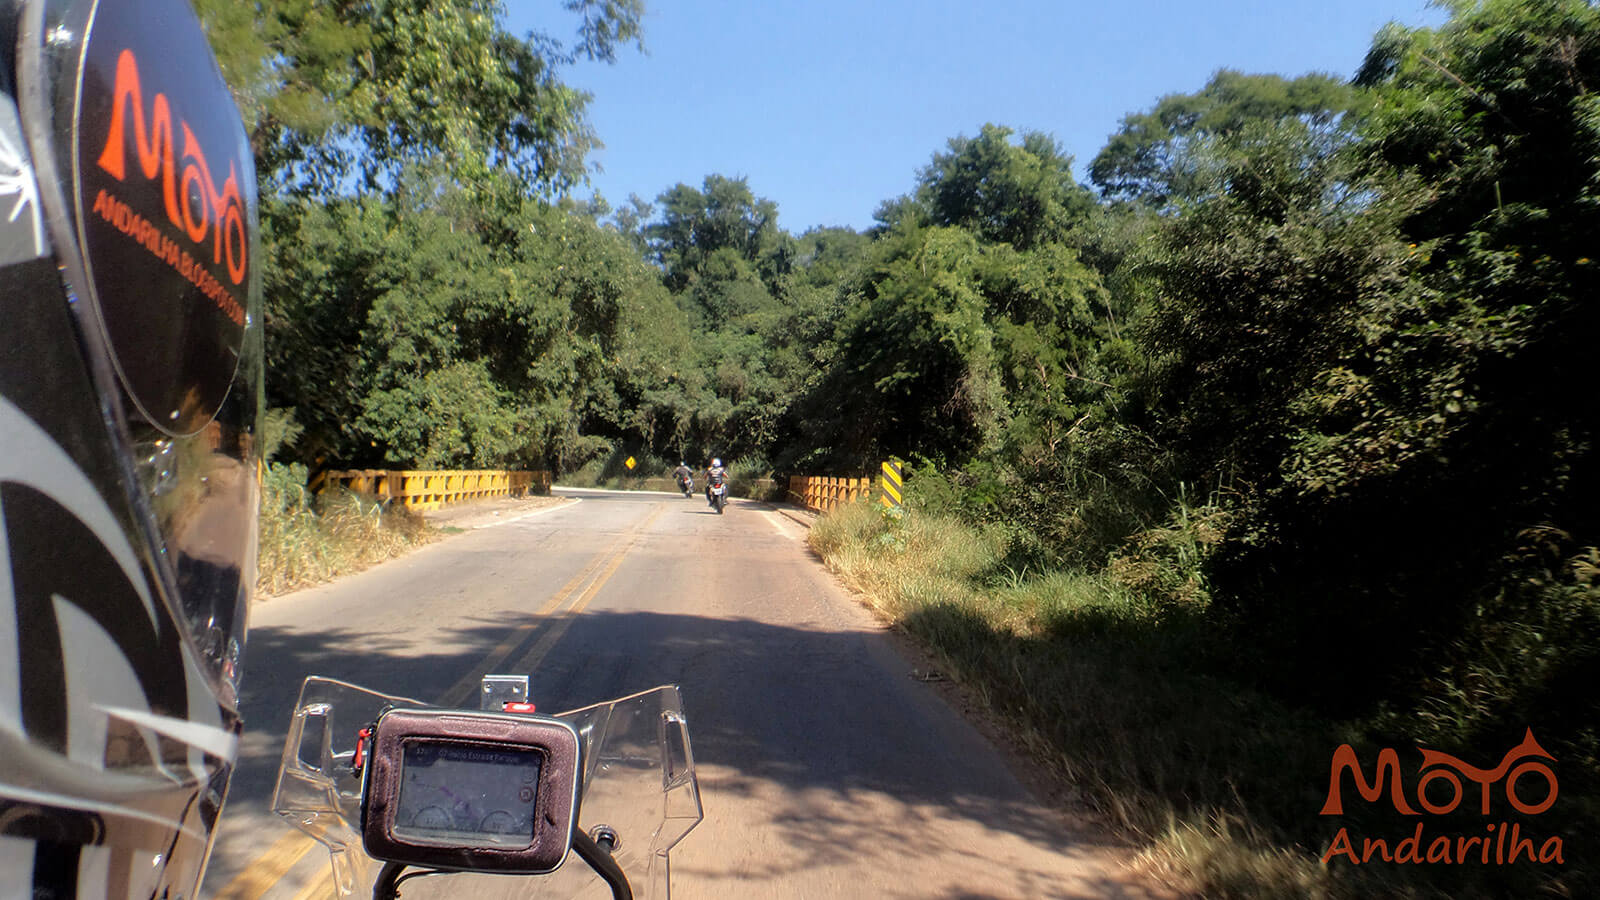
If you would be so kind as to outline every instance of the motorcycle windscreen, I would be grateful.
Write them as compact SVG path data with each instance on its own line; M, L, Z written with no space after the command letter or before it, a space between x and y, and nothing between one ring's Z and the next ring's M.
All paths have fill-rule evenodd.
M604 825L619 838L613 854L639 900L670 900L670 851L703 820L703 808L681 696L676 685L663 687L557 714L579 733L582 763L578 829L589 832ZM272 810L330 850L330 875L325 893L341 898L368 896L381 866L365 853L361 833L362 776L352 767L360 730L386 708L421 707L419 700L386 695L332 679L312 676L304 681L289 727L272 803ZM552 900L607 900L613 893L582 861L569 857L565 865L550 875L531 877L523 892ZM459 873L406 884L406 897L449 897L502 894L509 875Z
M56 192L61 209L53 229L102 400L135 462L131 489L149 524L161 582L226 703L234 698L254 570L259 464L255 440L261 388L257 203L253 156L233 96L218 70L204 32L186 0L56 0L45 5L43 58L38 75L50 104L49 122L40 129L53 177L40 179L43 190Z
M201 190L202 169L233 171L247 238L252 239L254 190L242 128L194 14L183 0L102 4L88 0L31 0L6 6L0 31L0 193L10 197L0 234L0 612L1 658L11 658L10 676L0 677L1 836L38 841L32 884L36 896L70 894L57 880L87 871L97 880L78 884L84 894L143 896L190 894L198 882L237 748L234 685L244 600L253 577L257 466L252 448L260 375L248 361L260 345L249 312L231 333L207 316L190 314L170 284L171 255L192 288L205 281L181 254L151 252L159 237L190 243L189 258L213 260L215 245L194 243L189 229L218 218L195 199L186 216L178 198ZM80 170L107 153L116 84L95 75L128 51L142 59L138 88L123 91L125 163L119 206L84 191ZM153 354L145 343L163 344L162 318L187 318L176 347ZM197 398L175 417L145 410L161 394ZM108 328L118 308L147 317L148 326ZM255 294L252 250L246 252L241 304ZM169 172L178 226L165 216ZM229 119L234 132L220 149L202 142L219 139ZM90 233L90 215L113 230ZM167 367L161 378L127 373ZM210 109L190 111L205 95ZM197 363L209 353L221 366ZM140 192L153 184L157 202Z

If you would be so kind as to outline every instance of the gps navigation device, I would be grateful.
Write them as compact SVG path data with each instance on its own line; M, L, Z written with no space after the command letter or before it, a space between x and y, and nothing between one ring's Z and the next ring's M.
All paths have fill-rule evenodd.
M387 711L375 723L366 755L362 829L366 852L374 858L421 867L537 875L558 868L570 850L577 808L580 749L578 733L566 723L543 716L461 710L407 709Z

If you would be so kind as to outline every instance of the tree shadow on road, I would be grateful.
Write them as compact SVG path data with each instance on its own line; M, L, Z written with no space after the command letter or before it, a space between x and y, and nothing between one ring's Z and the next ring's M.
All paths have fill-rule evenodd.
M658 612L592 610L562 623L567 629L533 675L533 696L541 711L558 711L668 683L681 685L702 783L707 820L674 855L675 879L690 878L710 893L791 896L786 879L821 870L850 871L864 862L884 876L881 883L854 886L845 895L940 897L965 900L994 897L1152 897L1139 879L1103 875L1107 851L1133 855L1103 831L1076 827L1029 795L984 746L929 685L914 682L886 633L775 625L747 618L716 618ZM520 661L560 619L526 616L464 621L431 651L357 627L315 632L265 626L251 630L243 701L246 729L230 803L263 809L269 801L284 735L302 679L312 673L433 702L478 668L519 626L533 625L504 658ZM956 872L959 885L936 880Z

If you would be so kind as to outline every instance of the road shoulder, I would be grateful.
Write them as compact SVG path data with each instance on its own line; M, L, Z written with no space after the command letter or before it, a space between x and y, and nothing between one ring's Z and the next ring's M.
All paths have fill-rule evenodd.
M1094 807L1085 792L1074 783L1058 759L1053 758L1044 740L1029 733L1025 727L989 703L980 689L961 680L939 655L898 623L870 595L852 586L807 544L808 555L819 565L840 595L859 605L874 621L903 661L906 678L926 684L948 707L968 723L995 749L1013 776L1072 833L1109 836L1128 853L1119 875L1130 895L1162 900L1186 900L1200 896L1184 886L1158 855L1148 852L1149 842L1125 828L1113 824L1104 812ZM809 511L777 509L808 528L820 515Z

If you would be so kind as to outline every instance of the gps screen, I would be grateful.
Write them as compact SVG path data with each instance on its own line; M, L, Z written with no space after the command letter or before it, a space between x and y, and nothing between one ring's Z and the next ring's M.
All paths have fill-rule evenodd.
M398 838L442 844L526 846L533 840L534 809L543 755L533 750L508 749L426 741L409 741L403 748L400 792L392 831Z

